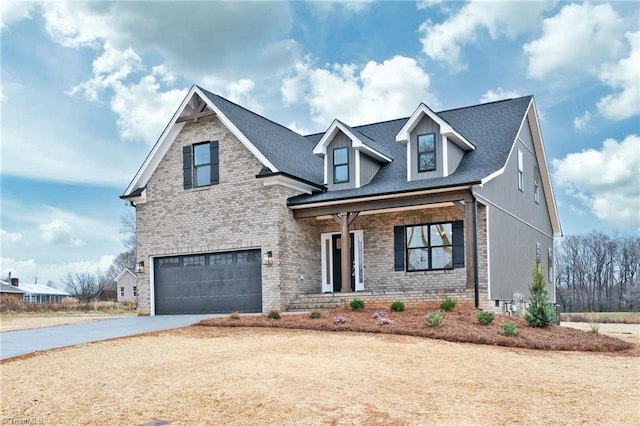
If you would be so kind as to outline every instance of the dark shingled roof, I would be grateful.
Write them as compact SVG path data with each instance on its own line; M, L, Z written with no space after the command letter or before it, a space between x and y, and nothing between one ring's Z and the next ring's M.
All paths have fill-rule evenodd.
M322 184L324 179L323 162L322 158L313 154L312 151L315 146L313 142L285 127L248 110L230 101L199 87L202 91L222 112L278 170L314 183Z
M466 152L455 172L445 177L407 181L406 160L406 146L396 142L395 137L406 122L407 118L355 127L354 129L384 146L384 151L393 159L392 163L383 166L369 184L360 188L330 191L310 195L304 194L290 198L287 203L291 206L298 205L420 190L443 188L478 183L484 178L497 171L505 165L510 151L531 100L532 96L517 98L440 112L436 114L448 122L453 128L475 146L475 150ZM322 133L306 136L313 146L321 138Z
M527 96L517 98L444 111L435 113L477 148L466 152L454 173L445 177L407 181L406 160L406 146L396 141L395 137L409 118L404 118L354 127L341 123L361 139L363 143L391 158L392 162L382 166L370 183L360 188L330 191L294 196L287 201L290 206L420 190L443 188L478 183L504 166L532 97ZM325 133L302 136L283 126L248 110L226 99L200 88L205 95L231 121L278 170L308 182L322 185L324 178L324 167L322 157L312 154L313 149ZM259 175L266 174L264 168Z

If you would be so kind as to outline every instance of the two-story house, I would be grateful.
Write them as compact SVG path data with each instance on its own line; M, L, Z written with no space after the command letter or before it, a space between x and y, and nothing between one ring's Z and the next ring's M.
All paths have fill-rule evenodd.
M530 96L438 112L421 103L410 117L353 127L337 119L323 133L304 136L199 87L193 86L122 196L137 209L138 302L140 314L212 313L237 311L254 312L310 307L308 303L333 302L353 298L381 301L429 301L452 297L484 309L500 309L517 291L526 295L534 264L542 268L548 279L548 291L554 298L553 242L561 232L534 101Z

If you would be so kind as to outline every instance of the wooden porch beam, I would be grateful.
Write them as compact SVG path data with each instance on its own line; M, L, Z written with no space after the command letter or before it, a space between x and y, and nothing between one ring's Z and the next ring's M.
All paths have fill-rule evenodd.
M351 292L351 272L352 268L351 264L350 247L349 220L350 213L346 212L340 213L341 223L341 269L342 285L341 292L346 293Z
M293 209L293 214L295 219L310 217L324 216L338 214L345 211L357 212L379 210L391 208L408 207L419 205L424 205L447 202L464 201L466 205L472 201L471 197L468 191L455 191L448 193L442 193L409 197L402 197L370 201L355 201L348 203L300 209Z
M464 206L464 240L465 256L466 278L466 289L475 289L475 240L474 223L475 225L474 216L474 206L473 202L467 202Z

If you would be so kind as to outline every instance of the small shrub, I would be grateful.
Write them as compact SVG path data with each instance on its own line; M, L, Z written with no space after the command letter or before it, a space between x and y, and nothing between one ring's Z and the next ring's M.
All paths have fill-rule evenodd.
M358 299L354 299L350 302L350 306L351 310L358 311L363 311L365 307L365 302L362 300Z
M440 308L445 311L452 311L455 307L457 302L456 299L452 298L447 298L440 304Z
M318 319L322 318L322 312L318 311L312 311L309 316L312 319Z
M441 327L442 325L443 320L446 314L444 311L436 311L438 312L433 312L426 315L425 320L425 325L429 327Z
M394 301L390 306L391 311L396 312L403 312L405 309L405 304L401 301Z
M343 317L334 317L333 320L333 324L338 325L342 325L347 323L347 320Z
M520 334L520 330L516 325L515 323L511 322L502 322L500 326L500 328L498 332L500 335L507 336L516 336Z
M494 319L494 313L489 311L481 311L476 314L478 322L482 325L489 325Z
M268 318L271 319L279 320L281 317L279 311L275 310L271 310L268 314Z
M240 317L240 313L237 311L235 311L231 313L229 317L231 319L238 320L242 317Z

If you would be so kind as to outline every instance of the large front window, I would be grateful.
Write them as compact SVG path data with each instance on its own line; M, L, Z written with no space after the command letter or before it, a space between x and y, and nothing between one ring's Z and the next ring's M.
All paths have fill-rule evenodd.
M333 178L334 184L345 183L349 181L349 173L348 156L349 150L348 146L343 148L337 148L333 150Z
M425 172L432 171L436 170L436 163L435 140L435 134L431 133L431 134L418 135L418 172Z
M453 269L453 235L451 223L441 223L439 224L432 224L406 227L406 235L407 271L418 271L444 269Z

